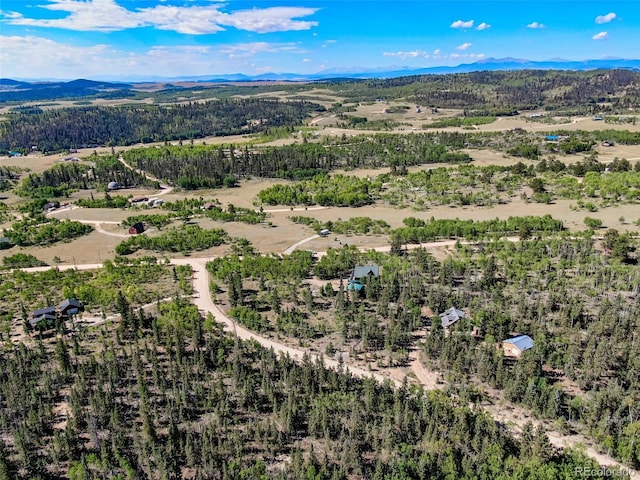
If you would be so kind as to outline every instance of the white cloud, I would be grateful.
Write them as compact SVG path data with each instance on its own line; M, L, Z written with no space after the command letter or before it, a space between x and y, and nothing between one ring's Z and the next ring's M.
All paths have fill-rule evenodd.
M16 36L0 36L0 43L4 47L0 51L0 63L6 68L6 73L17 77L21 76L25 77L29 71L33 77L33 72L37 72L43 76L47 75L59 65L67 68L80 67L88 63L100 62L105 58L109 58L112 52L108 46L101 44L97 45L80 47L62 44L41 37L29 36L24 37Z
M466 50L472 46L472 43L466 42L456 47L456 51L457 50L463 51Z
M480 60L486 57L486 54L460 53L452 53L448 55L444 55L439 58L443 59L458 60L458 61L463 60Z
M303 61L301 62L306 63L311 62L311 59L307 58L305 58L301 60Z
M535 21L527 25L527 28L534 29L541 29L545 28L545 25L541 23Z
M240 70L249 73L247 59L255 58L261 69L267 58L289 59L292 54L302 53L302 49L296 44L290 43L273 44L262 42L219 46L221 47L187 45L155 46L141 52L134 52L117 49L104 44L79 46L56 42L49 39L33 36L0 36L0 65L6 66L6 74L14 78L59 78L63 79L86 78L129 78L133 75L159 75L169 77L221 73L235 73Z
M297 18L306 17L315 13L318 8L292 7L281 7L257 8L226 13L220 10L226 5L220 4L204 6L183 6L159 5L152 7L130 10L123 7L114 0L48 0L52 3L40 6L48 10L65 12L69 15L60 18L46 19L27 18L15 12L6 12L2 14L9 24L28 26L60 28L81 31L102 31L107 32L142 27L151 27L163 30L169 30L185 34L209 34L221 31L228 27L259 33L296 30L307 30L318 25L318 22L295 20Z
M608 33L605 31L603 31L593 35L592 39L595 40L604 40L608 38Z
M487 57L482 53L469 53L463 52L472 45L469 43L458 46L457 48L458 52L443 54L440 49L433 50L432 54L418 49L410 51L384 52L383 55L386 57L397 57L403 60L419 58L422 59L429 59L438 61L445 60L460 61L465 60L476 61Z
M291 43L283 44L276 44L264 42L255 42L251 43L247 43L224 46L218 49L219 53L227 55L230 59L251 57L259 54L268 53L305 53L296 45Z
M477 30L481 31L484 30L491 28L491 25L484 22L482 22L476 27L476 31Z
M465 21L459 20L453 22L450 26L450 28L458 28L465 29L472 28L474 24L474 20Z
M293 19L310 15L316 12L318 9L298 7L272 7L261 9L255 8L251 10L238 11L228 15L228 19L221 23L225 25L232 26L239 29L260 33L278 32L279 31L308 30L312 27L318 25L318 22L293 20Z
M608 23L612 21L617 17L616 13L612 12L609 13L605 15L597 16L594 21L598 24L603 24Z
M430 56L427 52L420 50L415 50L411 51L406 51L388 52L384 52L382 56L398 57L402 59L415 58L427 58Z

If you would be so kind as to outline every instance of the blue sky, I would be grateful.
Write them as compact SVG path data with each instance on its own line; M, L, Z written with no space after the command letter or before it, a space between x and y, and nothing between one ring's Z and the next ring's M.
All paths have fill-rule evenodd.
M512 57L533 60L565 59L640 58L640 1L562 0L553 2L512 0L493 1L379 0L261 0L252 1L180 0L0 0L0 76L14 78L123 78L153 76L174 77L233 73L258 74L267 72L312 73L323 71L343 72L407 67L415 68L472 63L482 59Z

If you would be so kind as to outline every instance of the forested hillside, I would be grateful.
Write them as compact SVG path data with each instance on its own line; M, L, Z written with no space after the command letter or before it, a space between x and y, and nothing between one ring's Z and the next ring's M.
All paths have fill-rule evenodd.
M32 346L20 345L0 353L4 367L0 373L0 424L7 435L0 442L0 472L7 478L120 478L125 479L178 478L217 479L246 478L316 479L385 478L444 479L453 478L580 478L583 470L598 468L577 451L555 452L543 431L531 431L519 441L508 435L488 416L475 410L473 392L462 390L453 399L439 393L355 379L342 369L336 373L307 358L301 364L222 334L216 324L199 316L197 309L181 298L160 307L156 316L135 312L123 297L117 303L123 319L112 329L58 338L54 343L38 341Z
M383 369L406 364L416 331L426 328L429 332L421 346L431 368L448 372L456 385L477 385L480 392L489 387L500 389L508 400L525 405L540 417L561 423L563 429L588 432L609 452L630 466L640 466L640 445L637 441L640 423L640 344L636 339L640 282L636 253L638 241L614 230L607 231L602 242L595 243L588 232L577 236L558 235L562 222L546 217L521 217L484 222L406 219L408 226L392 231L391 256L375 252L359 252L353 245L329 250L314 264L308 251L284 257L265 257L252 252L215 259L208 265L212 275L226 284L230 315L253 330L276 333L321 348L326 345L326 355L348 354ZM430 241L440 237L485 241L471 245L460 244L451 255L439 262L425 249L404 250L405 244ZM517 362L504 358L497 344L515 333L527 334L535 339L535 347ZM439 319L423 312L441 313L453 305L463 309L470 315L446 332ZM363 288L357 291L348 280L356 265L380 265L383 274L365 279ZM492 239L519 233L520 242ZM327 283L307 282L310 275ZM473 326L480 330L480 334L472 334Z
M20 150L29 151L35 145L39 150L47 152L107 145L129 145L135 143L200 138L206 136L256 132L281 125L299 125L318 105L302 101L282 102L252 98L240 99L213 100L201 103L176 104L169 106L154 106L142 105L115 107L86 107L58 109L39 113L11 113L0 125L0 150Z
M508 115L519 109L545 108L549 110L566 109L576 109L585 113L615 111L640 105L640 73L626 70L597 70L585 72L542 70L523 70L519 71L483 71L460 74L413 76L376 80L356 81L330 86L353 101L372 101L376 99L390 99L405 98L422 105L476 110L476 113Z
M468 162L471 158L467 154L457 151L464 146L464 134L440 132L407 136L397 136L386 134L364 135L348 138L329 138L323 143L308 143L258 148L208 145L202 146L166 146L154 148L128 150L122 155L128 163L181 187L189 189L222 186L227 175L239 177L251 176L284 178L294 180L307 178L339 168L364 168L388 166L401 171L407 166L433 162L452 163Z

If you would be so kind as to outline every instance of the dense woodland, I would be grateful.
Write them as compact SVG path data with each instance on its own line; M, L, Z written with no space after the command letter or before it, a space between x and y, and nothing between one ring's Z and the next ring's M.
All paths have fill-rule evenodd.
M152 106L144 105L113 107L82 107L50 110L32 114L10 113L0 125L0 150L15 150L29 152L34 145L39 151L49 152L106 145L108 146L199 138L207 136L257 132L282 125L298 125L314 110L320 108L317 104L301 101L283 102L252 98L242 99L213 100L202 103L177 104L170 106Z
M352 246L331 250L314 264L308 251L285 257L267 257L246 251L242 255L215 259L209 264L210 273L226 286L225 298L231 307L229 314L253 330L274 332L313 345L331 340L324 353L347 352L383 368L404 364L415 331L426 326L429 332L422 347L432 367L448 371L463 384L488 385L500 389L508 400L524 404L541 417L560 422L563 429L584 431L598 440L602 449L637 468L640 464L640 382L640 345L636 339L640 282L637 266L637 240L609 229L600 243L593 240L588 232L575 236L554 234L562 224L550 218L527 218L496 222L408 221L412 226L392 231L392 254L362 253ZM460 243L452 256L438 262L424 249L406 251L403 243L429 240L441 236L476 240L485 235L495 238L520 231L521 241L489 240L473 246ZM494 345L514 333L525 333L535 338L535 348L518 363L506 361ZM423 308L440 313L453 304L471 314L446 335L437 318L424 317ZM347 281L356 264L380 264L383 275L365 280L364 293L347 289ZM338 290L329 283L311 287L305 280L310 274L324 281L341 279ZM471 326L479 327L482 337L471 336Z
M377 99L393 99L405 97L421 105L454 108L463 108L487 115L509 115L519 109L571 110L576 112L591 113L606 111L619 111L640 105L640 73L626 70L597 70L585 72L542 70L523 70L519 71L483 71L459 74L412 76L387 79L346 82L331 87L347 98L356 101L373 101Z
M168 146L129 150L123 153L124 159L130 164L155 176L187 189L223 186L228 178L252 176L282 178L296 180L307 178L339 168L364 168L389 166L393 169L402 169L409 165L433 162L454 163L470 161L469 155L456 151L464 146L465 136L460 133L439 133L402 136L386 134L368 135L346 138L328 138L322 143L308 143L259 148L205 145L183 146Z
M578 452L557 453L550 445L544 431L529 429L520 441L508 436L490 417L469 407L475 402L473 393L461 390L454 396L356 379L344 371L331 371L307 358L301 364L223 334L211 319L204 320L186 300L178 298L168 304L160 305L156 314L137 313L123 297L116 302L123 319L98 331L70 331L53 342L37 339L31 347L21 344L2 352L0 424L13 441L0 444L0 471L5 478L113 478L128 479L163 478L229 479L233 478L332 479L362 478L433 479L466 478L581 478L580 472L598 467Z
M80 189L93 189L106 190L109 182L116 182L120 188L125 188L145 186L158 189L158 183L149 180L141 174L124 166L116 156L95 156L90 158L91 164L71 162L58 164L40 174L29 173L24 178L17 193L24 196L33 197L59 197L68 196L72 191Z

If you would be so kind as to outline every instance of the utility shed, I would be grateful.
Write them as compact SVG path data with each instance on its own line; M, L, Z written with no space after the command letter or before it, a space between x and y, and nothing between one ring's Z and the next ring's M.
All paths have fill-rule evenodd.
M525 351L530 349L534 347L534 342L532 338L527 335L518 335L518 336L507 339L502 342L502 346L503 350L505 356L515 358L519 358Z

